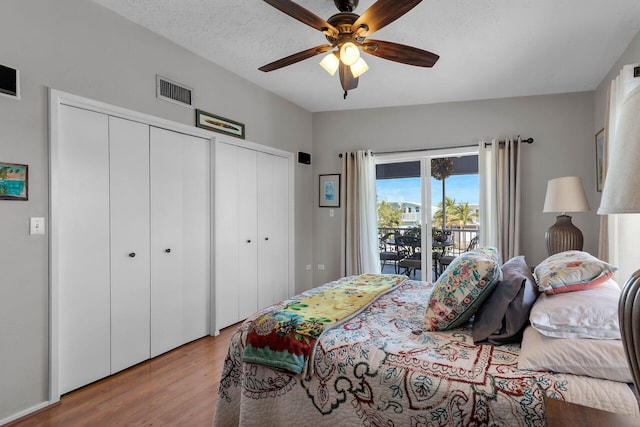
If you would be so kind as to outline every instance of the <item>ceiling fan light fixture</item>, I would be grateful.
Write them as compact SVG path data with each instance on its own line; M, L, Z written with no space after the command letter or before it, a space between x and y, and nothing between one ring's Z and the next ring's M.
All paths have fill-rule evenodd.
M362 57L360 57L354 64L350 66L350 69L352 73L354 78L357 78L363 74L368 70L369 70L369 66L368 65Z
M332 76L336 74L337 68L338 70L340 60L335 52L331 52L322 59L319 64Z
M340 59L345 65L350 66L356 63L360 57L360 52L358 48L354 43L350 42L346 42L341 46L340 51Z

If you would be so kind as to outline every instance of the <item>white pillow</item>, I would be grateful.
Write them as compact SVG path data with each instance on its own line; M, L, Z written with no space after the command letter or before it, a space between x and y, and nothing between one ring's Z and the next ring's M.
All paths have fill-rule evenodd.
M587 376L629 383L633 380L625 355L622 340L572 339L547 338L532 327L527 327L524 334L517 368L540 371L549 371Z
M620 339L618 316L618 301L621 290L618 285L612 278L596 287L579 291L551 295L541 294L532 307L529 318L532 326L544 335L551 337L564 338Z

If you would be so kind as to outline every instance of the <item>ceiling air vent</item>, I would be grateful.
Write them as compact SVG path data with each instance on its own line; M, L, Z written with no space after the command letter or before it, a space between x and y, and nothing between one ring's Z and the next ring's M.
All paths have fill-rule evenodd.
M192 107L192 89L158 75L156 77L156 97L162 99L188 107Z

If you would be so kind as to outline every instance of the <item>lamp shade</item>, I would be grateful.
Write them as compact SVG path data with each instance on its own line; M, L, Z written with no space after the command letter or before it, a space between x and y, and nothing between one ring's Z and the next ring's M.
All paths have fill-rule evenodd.
M357 78L363 74L369 69L368 65L362 57L360 57L354 64L350 66L350 68L354 78Z
M360 57L360 52L358 48L354 43L350 42L346 42L341 46L340 51L340 59L345 65L349 66L354 64Z
M320 64L329 74L333 76L337 70L339 66L340 61L337 55L333 51L327 55L321 60Z
M640 86L637 86L626 98L622 105L616 132L616 143L611 145L608 164L600 206L598 210L598 214L635 213L640 213L640 119Z
M544 205L543 212L581 212L590 210L587 198L580 177L572 176L550 179L548 182Z

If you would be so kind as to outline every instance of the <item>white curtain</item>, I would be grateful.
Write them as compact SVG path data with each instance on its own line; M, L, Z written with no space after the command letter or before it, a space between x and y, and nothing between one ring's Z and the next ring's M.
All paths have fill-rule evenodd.
M618 79L612 81L608 91L607 105L605 115L603 162L603 168L602 175L603 185L606 177L609 141L613 141L615 130L615 126L617 119L617 114L616 114L618 103L617 101ZM598 247L598 258L605 261L610 261L609 250L609 215L600 215L600 223Z
M515 141L507 137L503 145L496 139L488 143L481 141L479 147L480 208L480 236L479 241L481 246L494 246L498 248L505 261L520 254L520 188L521 184L520 173L520 150L521 144L520 137Z
M377 230L376 189L376 176L375 161L370 150L362 150L354 153L348 152L342 154L341 204L342 208L341 271L343 276L366 273L380 273Z

